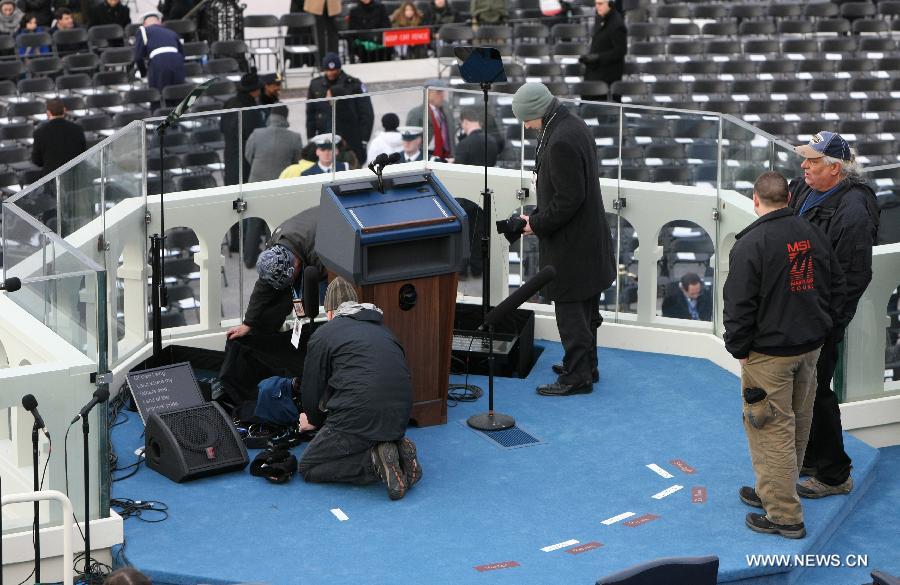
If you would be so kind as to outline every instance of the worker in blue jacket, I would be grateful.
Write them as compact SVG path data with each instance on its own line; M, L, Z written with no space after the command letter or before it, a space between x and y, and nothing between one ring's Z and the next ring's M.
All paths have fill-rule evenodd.
M142 24L135 33L134 54L134 61L142 77L147 77L149 86L157 89L161 92L166 86L185 82L184 58L181 39L177 33L161 25L161 15L157 12L148 12L142 18Z

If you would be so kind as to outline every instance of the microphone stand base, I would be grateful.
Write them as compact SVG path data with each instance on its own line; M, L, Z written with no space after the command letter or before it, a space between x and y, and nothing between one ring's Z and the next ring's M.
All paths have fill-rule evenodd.
M493 413L484 413L473 415L467 419L467 424L472 428L483 431L495 431L504 430L515 427L515 419L508 415L495 412Z

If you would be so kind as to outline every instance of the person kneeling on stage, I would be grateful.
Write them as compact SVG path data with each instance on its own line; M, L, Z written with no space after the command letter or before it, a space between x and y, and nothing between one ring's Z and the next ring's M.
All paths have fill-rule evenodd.
M300 390L303 412L300 416L300 429L306 431L320 429L300 458L298 469L306 482L339 482L366 484L380 480L386 484L389 498L398 500L422 475L414 443L404 436L412 405L412 383L403 348L393 334L383 323L382 310L371 304L358 302L353 285L337 276L326 289L324 305L329 322L316 330L309 341Z

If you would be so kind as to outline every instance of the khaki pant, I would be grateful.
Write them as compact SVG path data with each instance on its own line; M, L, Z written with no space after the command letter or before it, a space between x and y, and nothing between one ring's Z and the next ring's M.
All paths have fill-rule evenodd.
M816 389L816 363L821 349L817 349L801 355L786 357L771 356L751 351L747 362L742 368L742 388L760 387L768 394L764 399L751 405L742 400L744 428L747 436L756 483L755 489L771 522L783 525L799 524L803 521L802 507L795 487L808 440Z

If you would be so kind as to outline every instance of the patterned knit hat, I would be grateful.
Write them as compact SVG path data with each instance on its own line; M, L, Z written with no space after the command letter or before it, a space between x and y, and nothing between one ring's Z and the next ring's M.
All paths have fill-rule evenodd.
M288 248L276 244L261 253L257 262L257 270L259 278L277 290L286 290L294 283L295 267L295 256Z
M358 300L355 288L344 278L337 276L331 281L326 290L323 306L326 311L335 311L339 306L345 302L357 302Z

